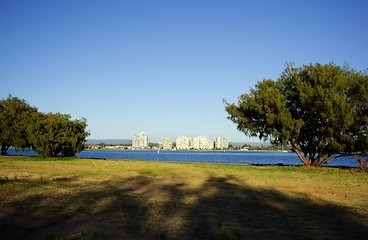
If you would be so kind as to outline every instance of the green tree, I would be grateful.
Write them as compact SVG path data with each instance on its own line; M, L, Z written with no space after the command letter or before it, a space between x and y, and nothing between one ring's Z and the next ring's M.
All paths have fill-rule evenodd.
M27 133L27 128L32 115L38 111L35 107L31 107L25 100L9 95L7 99L2 99L0 102L0 133L1 155L6 155L8 148L12 146L17 150L29 148L31 145L28 138Z
M351 70L351 74L349 76L354 80L350 82L349 91L349 96L351 96L351 101L355 103L354 121L349 130L349 134L353 137L353 141L347 143L347 146L351 148L349 150L352 152L359 152L360 154L355 156L358 162L362 171L368 171L368 132L368 79L367 75L358 74L353 70Z
M238 104L230 104L225 101L225 108L229 115L228 118L237 124L238 129L249 136L257 136L263 140L269 139L275 144L290 145L304 164L308 166L314 166L323 164L333 159L356 152L362 152L367 150L367 129L368 123L367 116L367 93L368 79L366 73L358 72L347 67L342 68L332 63L323 65L317 63L296 67L292 64L287 64L285 70L277 81L269 80L264 80L256 84L255 89L251 89L249 94L240 95Z
M86 130L87 125L85 119L70 121L70 115L57 113L57 114L50 113L46 114L39 113L41 114L34 115L34 124L30 125L28 130L34 150L38 154L50 157L54 157L61 153L64 156L74 156L78 152L84 150L85 146L85 139L89 134Z

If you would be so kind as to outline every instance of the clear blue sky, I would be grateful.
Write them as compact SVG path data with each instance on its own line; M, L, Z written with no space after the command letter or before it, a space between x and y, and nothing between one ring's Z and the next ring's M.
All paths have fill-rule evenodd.
M333 62L342 66L346 60L354 69L362 70L368 67L368 1L310 1L245 1L225 0L119 1L66 0L62 1L34 1L2 0L0 6L0 97L5 98L10 94L24 99L43 112L58 112L71 114L73 119L85 116L92 139L104 139L131 138L140 131L148 132L150 142L158 142L167 137L174 139L179 136L205 136L213 140L217 136L227 136L232 141L255 141L238 132L235 124L228 120L222 99L235 102L240 94L249 93L249 88L265 78L277 79L284 68L285 62L290 61L299 65L318 62L325 63Z

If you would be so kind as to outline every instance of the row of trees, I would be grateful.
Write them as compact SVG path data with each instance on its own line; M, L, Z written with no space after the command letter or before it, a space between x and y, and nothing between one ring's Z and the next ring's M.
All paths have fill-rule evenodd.
M75 120L71 120L71 116L67 114L53 113L40 113L37 108L30 106L25 100L9 95L9 97L0 101L0 137L1 155L6 155L7 151L10 147L14 147L17 151L31 148L37 153L44 156L54 157L60 154L64 156L73 156L84 149L85 145L85 138L90 134L86 130L87 124L85 119Z
M348 66L340 67L333 63L322 65L317 63L296 67L292 64L287 63L284 71L277 80L266 79L256 84L254 89L251 89L249 94L240 95L237 105L225 102L225 108L229 115L228 119L237 124L237 128L249 136L257 136L263 140L270 140L274 144L291 146L305 165L310 166L320 165L339 157L359 153L359 162L363 168L367 165L368 137L368 77L367 72L358 72Z

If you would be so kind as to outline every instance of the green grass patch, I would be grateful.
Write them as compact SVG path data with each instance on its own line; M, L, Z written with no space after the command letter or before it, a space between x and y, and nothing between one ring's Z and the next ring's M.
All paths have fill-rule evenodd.
M102 160L69 158L11 157L0 157L0 239L188 239L268 239L325 239L366 238L368 231L368 174L355 173L352 169L336 168L311 168L287 166L258 166L242 165L162 162L135 160Z

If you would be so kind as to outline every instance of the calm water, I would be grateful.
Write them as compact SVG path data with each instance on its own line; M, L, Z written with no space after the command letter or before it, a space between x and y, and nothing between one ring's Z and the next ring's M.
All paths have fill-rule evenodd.
M76 155L80 158L116 159L140 159L144 160L167 161L196 162L227 163L254 164L276 164L281 163L285 165L303 165L295 153L279 152L249 151L225 151L227 152L219 151L159 151L161 152L147 150L143 151L119 150L85 150ZM358 163L352 156L335 159L329 162L327 166L341 166L358 167ZM24 155L33 156L38 155L33 152L21 152L15 153L14 149L8 149L8 155Z

